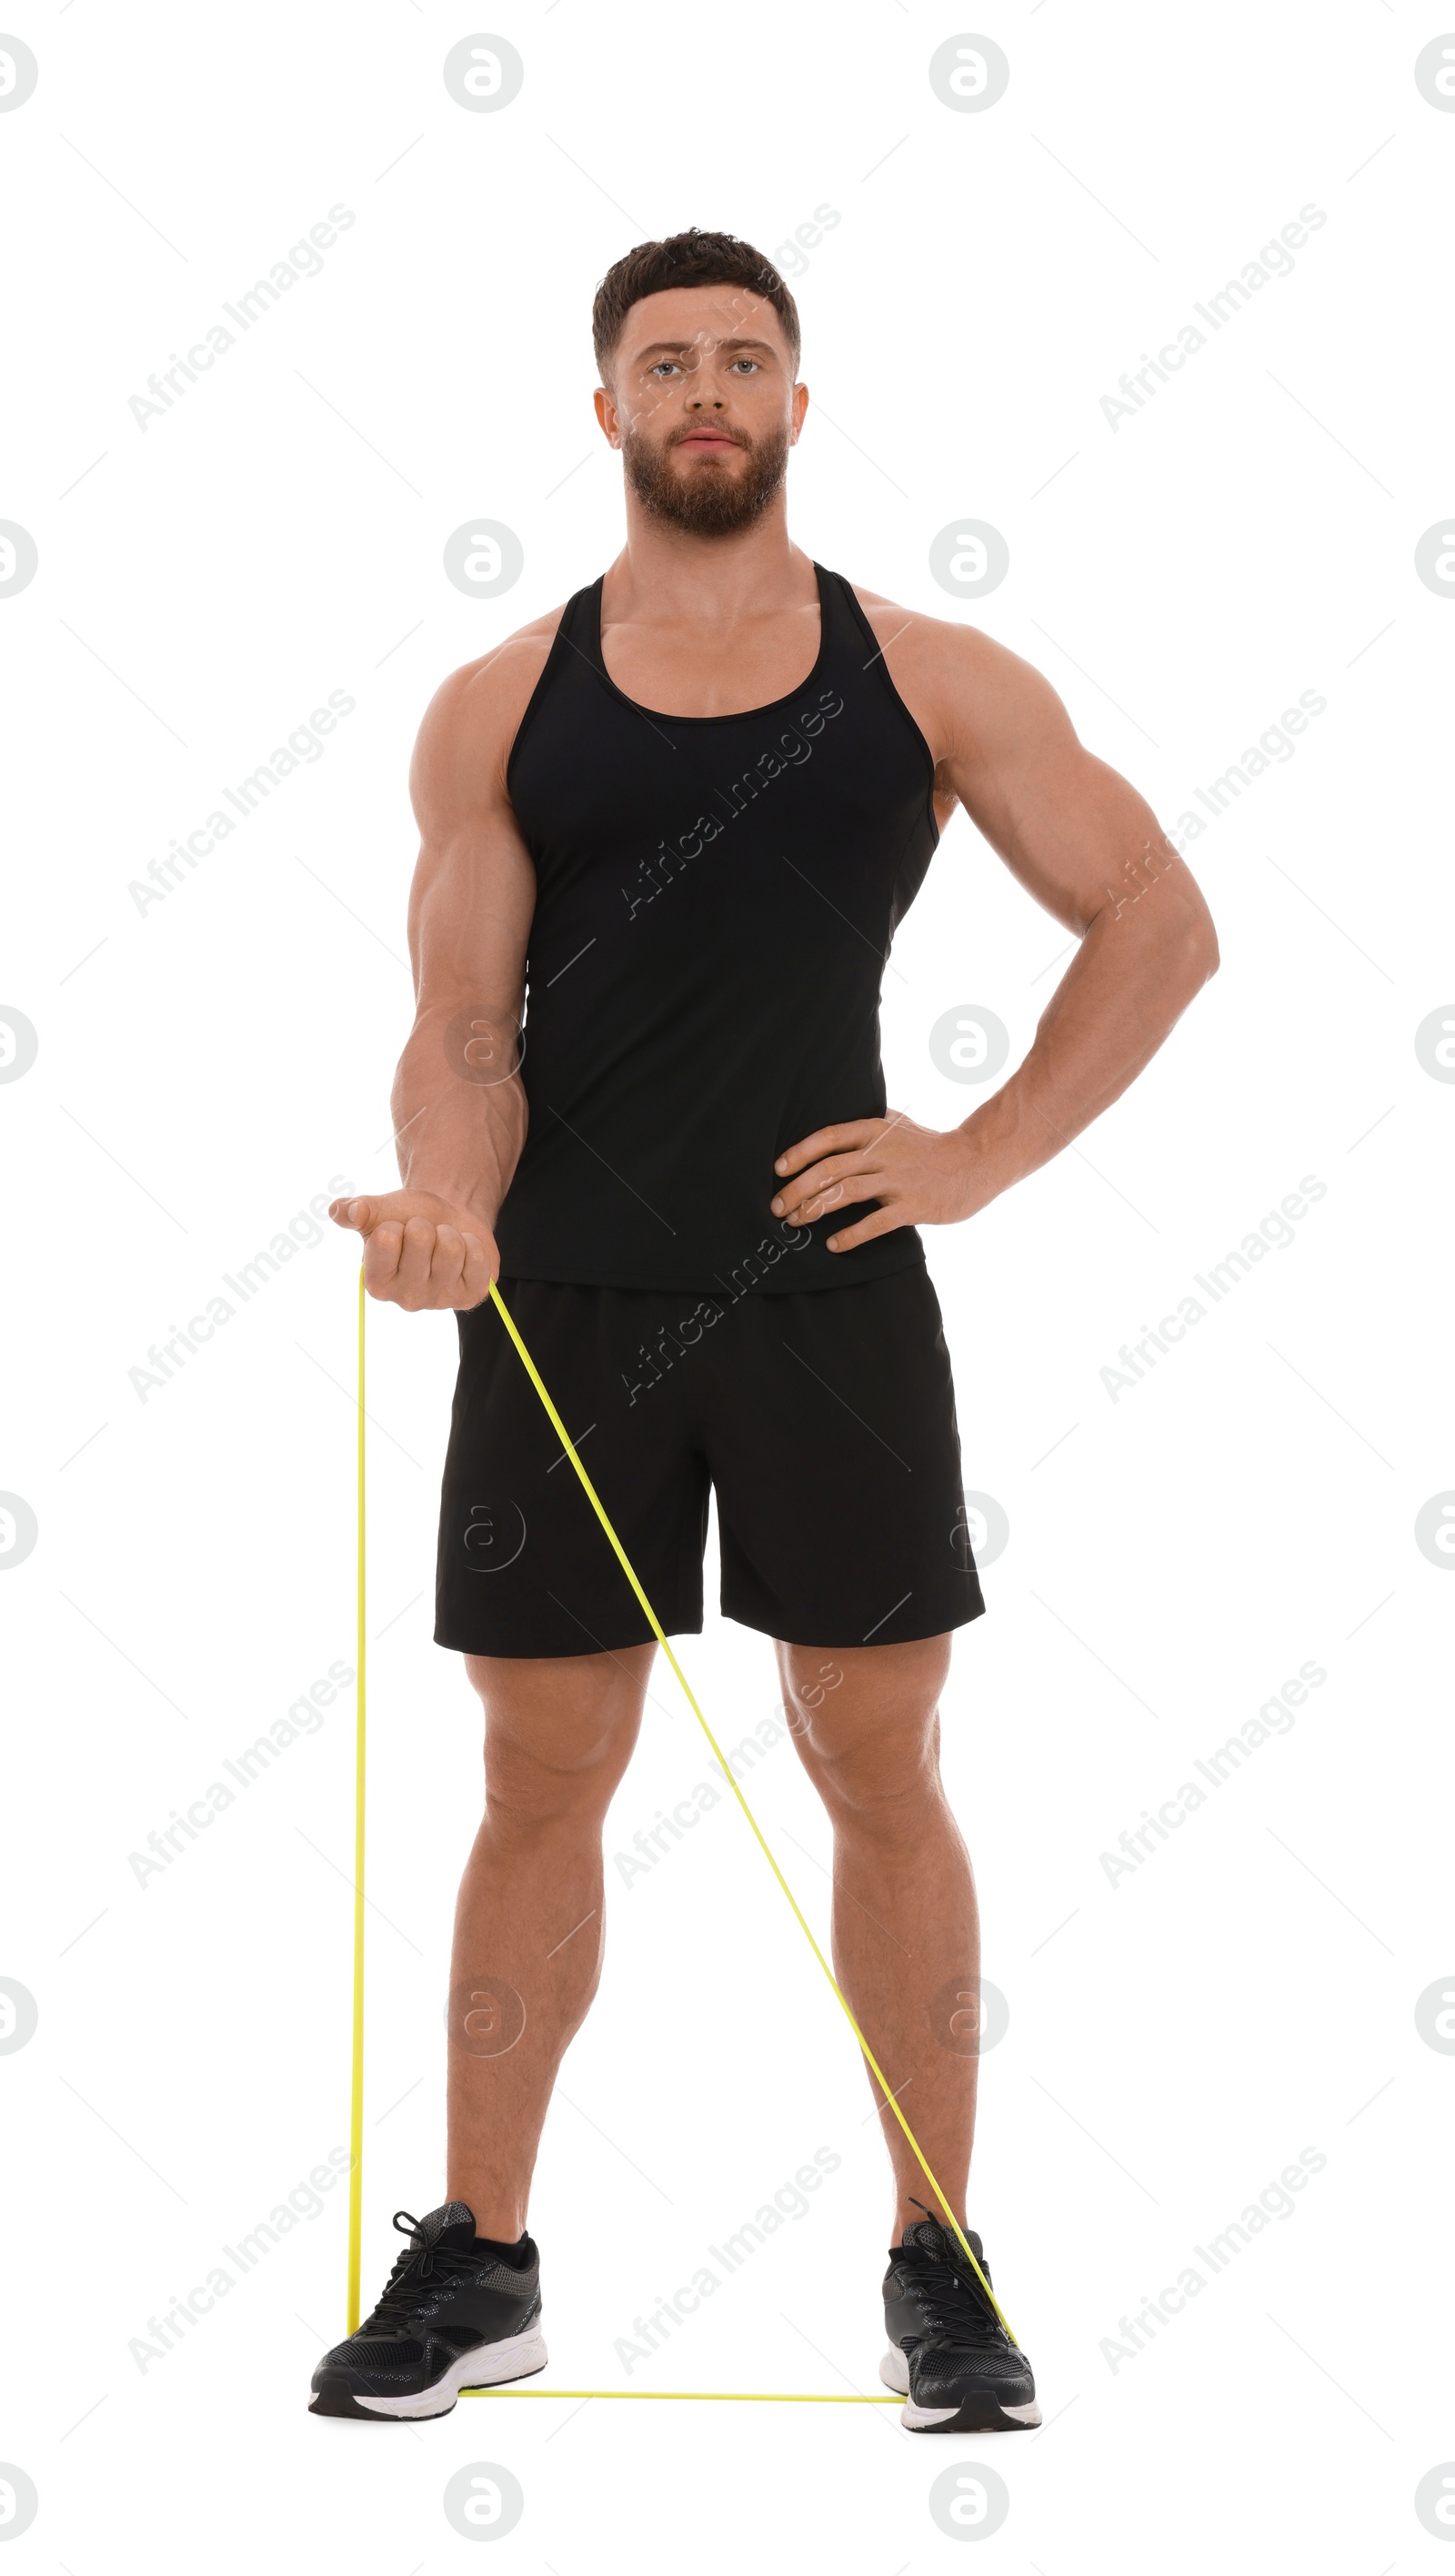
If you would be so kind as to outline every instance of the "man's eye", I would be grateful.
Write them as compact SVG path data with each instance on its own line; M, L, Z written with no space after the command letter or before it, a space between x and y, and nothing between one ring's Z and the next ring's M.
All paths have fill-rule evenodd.
M740 358L734 365L733 371L758 372L758 362L754 361L749 358Z
M648 372L655 376L665 376L677 371L676 362L664 360L656 363Z

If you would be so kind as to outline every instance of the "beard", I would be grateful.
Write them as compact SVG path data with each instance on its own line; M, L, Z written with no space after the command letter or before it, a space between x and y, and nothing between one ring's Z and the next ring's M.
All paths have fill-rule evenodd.
M622 448L625 470L634 493L652 514L691 535L710 538L731 536L752 525L783 485L789 448L787 425L758 440L750 440L741 433L729 433L747 453L747 467L742 471L705 463L682 472L673 471L669 453L689 432L677 432L659 449L638 432L626 432Z

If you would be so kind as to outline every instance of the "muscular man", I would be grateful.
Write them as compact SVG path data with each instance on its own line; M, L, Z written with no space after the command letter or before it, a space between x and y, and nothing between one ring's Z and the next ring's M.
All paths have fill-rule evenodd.
M667 1632L699 1632L708 1492L717 1495L723 1612L773 1638L789 1730L834 1828L834 1972L962 2227L978 2064L948 2042L948 1996L976 1992L978 1935L972 1866L938 1776L939 1706L953 1632L984 1609L968 1544L950 1361L917 1227L963 1222L1072 1141L1141 1071L1218 962L1205 903L1140 795L1081 745L1049 684L973 628L908 612L809 560L787 534L784 470L807 411L795 301L771 264L733 237L693 232L631 251L607 274L594 304L598 422L625 465L626 545L604 576L446 681L424 717L412 777L422 844L409 911L418 1006L393 1093L402 1188L331 1209L363 1238L367 1289L410 1310L456 1309L461 1353L439 1526L436 1641L461 1653L484 1712L485 1813L460 1890L451 1976L447 2200L415 2222L376 2310L315 2372L314 2411L387 2420L448 2412L459 2391L541 2369L539 2250L525 2230L530 2179L556 2072L601 1974L603 1819L635 1745L655 1644L486 1291L495 1276ZM1019 1070L959 1126L941 1133L887 1112L877 1030L883 961L958 802L1025 888L1079 943ZM916 2431L968 2430L1039 2422L1033 2379L881 2100L896 2191L882 2373Z

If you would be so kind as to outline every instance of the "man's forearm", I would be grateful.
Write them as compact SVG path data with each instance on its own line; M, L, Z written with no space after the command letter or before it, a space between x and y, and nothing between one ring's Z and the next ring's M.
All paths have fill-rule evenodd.
M1051 1159L1117 1099L1149 1061L1217 964L1216 941L1204 906L1176 898L1165 907L1154 901L1117 910L1111 903L1093 920L1038 1026L1035 1043L1014 1076L958 1130L970 1148L976 1177L976 1203L982 1206Z
M409 1189L434 1193L462 1211L476 1214L491 1231L525 1142L528 1120L526 1097L518 1070L514 1020L507 1014L490 1013L471 1018L443 1006L421 1013L401 1057L392 1094L396 1147L402 1184Z

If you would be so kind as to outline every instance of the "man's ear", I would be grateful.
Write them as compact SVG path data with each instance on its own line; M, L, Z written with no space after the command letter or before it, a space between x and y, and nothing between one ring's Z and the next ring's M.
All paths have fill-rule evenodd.
M608 387L597 387L592 398L598 421L610 445L617 449L621 443L621 425L614 396Z

